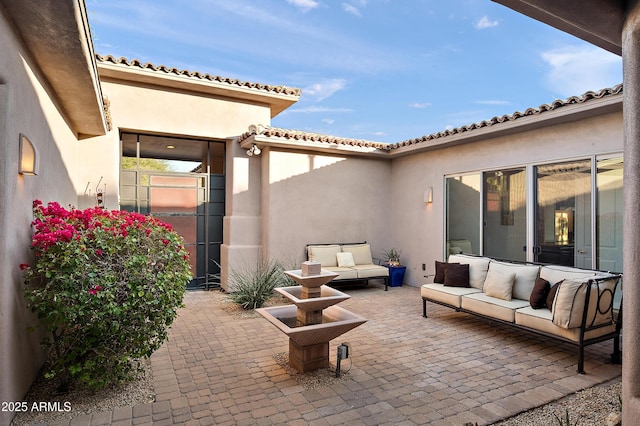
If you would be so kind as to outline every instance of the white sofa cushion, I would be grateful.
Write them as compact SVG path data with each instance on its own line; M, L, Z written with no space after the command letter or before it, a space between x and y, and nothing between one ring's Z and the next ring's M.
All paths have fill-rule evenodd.
M582 270L582 269L556 265L545 265L540 268L540 277L547 280L552 285L565 279L580 280L595 277L595 271Z
M508 271L504 268L497 268L493 267L494 262L490 262L489 269L484 284L483 291L486 295L509 301L512 299L512 292L515 276L515 272Z
M340 267L354 267L355 263L353 255L351 252L340 252L336 254L337 260L337 265Z
M348 252L352 253L356 265L367 264L373 264L373 261L370 246L369 244L358 244L354 245L343 245L341 250L344 252Z
M515 310L524 307L529 306L528 300L513 299L509 301L489 296L483 293L472 293L461 297L461 307L472 312L505 321L511 322L515 322Z
M540 266L536 265L525 265L514 263L503 262L491 260L489 267L489 272L493 271L500 271L504 273L512 272L515 273L512 292L512 298L526 300L528 300L538 277L540 270Z
M566 329L570 329L580 327L585 306L587 289L590 284L587 280L574 280L566 279L560 284L554 300L552 312L553 318L553 324ZM606 311L610 305L614 290L617 282L617 277L612 279L591 283L589 306L587 312L587 326L593 326L606 323L612 320L612 311L602 315L601 311ZM600 295L600 306L598 306L598 295Z
M565 329L552 323L552 313L547 309L534 309L530 307L526 307L515 310L515 323L536 330L559 336L575 342L579 342L580 334L580 328ZM592 339L615 331L615 324L598 328L585 332L585 339Z
M471 287L481 290L483 289L484 283L489 267L490 259L485 257L470 256L462 254L449 255L448 262L453 263L469 264L469 283Z
M382 266L373 264L369 264L361 265L356 264L353 268L357 273L358 278L365 278L380 277L389 276L389 268Z
M442 284L434 283L432 284L426 284L421 286L421 296L431 300L437 301L458 308L461 306L461 296L481 292L479 289L467 287L451 287L445 286Z
M322 267L337 267L337 258L336 254L341 251L340 245L323 245L311 246L311 245L307 247L308 255L308 259L311 261L315 261L320 263Z
M352 279L354 280L358 278L357 272L354 268L336 267L327 267L322 269L324 269L338 274L339 275L333 279L335 280L348 280Z

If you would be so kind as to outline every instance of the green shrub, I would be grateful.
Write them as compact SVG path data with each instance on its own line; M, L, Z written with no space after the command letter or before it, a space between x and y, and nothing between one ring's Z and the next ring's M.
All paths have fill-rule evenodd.
M274 288L295 285L293 280L283 273L285 267L281 261L267 259L267 260L259 261L255 267L246 267L242 269L234 269L230 271L229 278L229 283L234 292L229 292L229 298L240 305L245 309L254 309L262 307L267 299L273 296Z
M96 388L132 379L137 373L138 360L150 356L167 338L167 330L175 318L191 275L187 252L184 248L182 238L167 225L152 217L134 213L93 208L81 211L72 207L68 210L53 202L44 207L37 199L34 203L34 233L32 247L35 252L35 263L31 266L25 264L19 265L25 272L25 296L32 311L37 314L47 332L47 337L42 343L52 349L45 377L58 379L62 391L72 382Z

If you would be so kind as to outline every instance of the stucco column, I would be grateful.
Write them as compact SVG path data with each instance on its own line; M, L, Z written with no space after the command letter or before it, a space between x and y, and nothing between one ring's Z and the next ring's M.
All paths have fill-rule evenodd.
M630 3L622 33L622 49L624 82L623 103L624 125L624 246L623 333L623 354L622 377L623 399L623 420L625 424L632 424L640 418L640 216L637 211L640 201L640 7L637 0Z

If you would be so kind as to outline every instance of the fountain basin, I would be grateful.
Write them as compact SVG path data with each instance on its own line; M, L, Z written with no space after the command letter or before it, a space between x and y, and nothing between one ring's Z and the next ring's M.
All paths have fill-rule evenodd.
M321 274L303 276L301 269L296 270L283 271L284 273L294 279L297 283L306 288L316 288L321 286L327 283L332 280L339 275L339 274L325 270L321 270Z
M274 290L281 294L293 303L300 309L306 312L322 310L341 302L350 298L351 296L333 288L324 285L320 287L320 296L313 298L304 298L304 289L302 286L284 287L278 287Z
M297 318L297 307L294 305L287 306L281 306L257 309L255 310L278 328L299 346L303 347L325 343L345 333L367 321L366 319L343 308L336 306L331 306L325 309L322 314L323 320L321 324L306 325L300 326L289 326L280 319L293 318Z

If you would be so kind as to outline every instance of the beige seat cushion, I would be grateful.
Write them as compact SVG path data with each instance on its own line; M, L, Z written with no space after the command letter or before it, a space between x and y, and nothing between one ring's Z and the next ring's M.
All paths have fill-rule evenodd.
M361 265L356 264L352 269L356 269L358 278L385 277L389 275L389 271L386 267L373 264L369 264Z
M442 284L435 283L431 284L426 284L421 286L421 296L431 300L437 301L452 306L459 308L461 304L461 296L481 292L479 289L467 287L451 287L445 286Z
M529 306L529 301L513 299L509 301L488 296L483 293L473 293L475 294L464 295L461 299L461 307L472 312L505 321L511 322L515 322L515 310L524 307Z
M337 253L341 251L341 247L338 245L319 245L315 246L307 246L308 256L309 260L312 261L319 262L323 268L330 267L337 267Z
M357 272L354 268L340 267L327 267L322 269L340 274L333 280L348 280L352 279L354 280L358 278Z
M575 342L579 342L580 334L579 336L580 328L566 329L553 324L551 312L547 309L534 309L530 307L526 307L515 310L515 323L539 331L548 333L568 339ZM592 339L615 331L615 324L598 328L585 332L585 339Z

